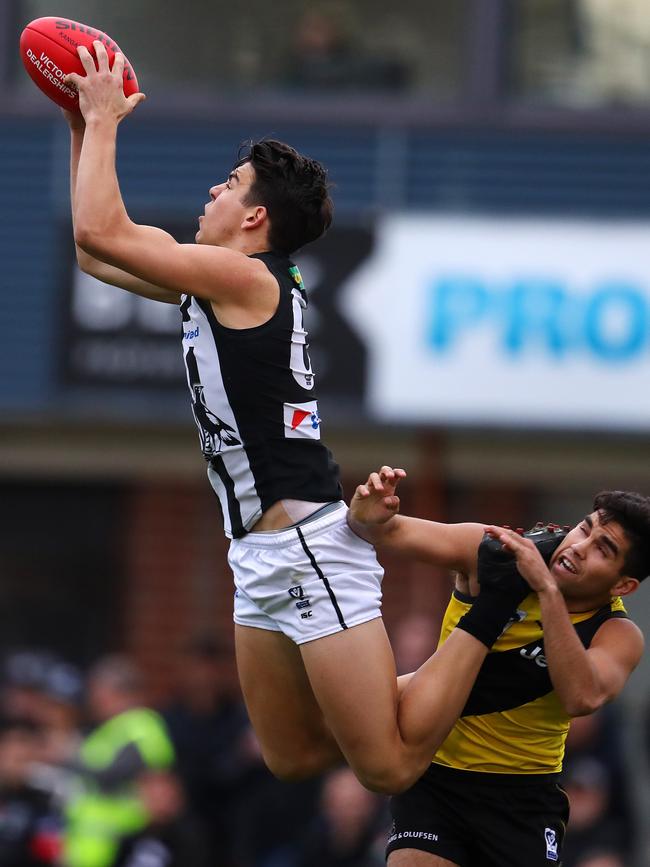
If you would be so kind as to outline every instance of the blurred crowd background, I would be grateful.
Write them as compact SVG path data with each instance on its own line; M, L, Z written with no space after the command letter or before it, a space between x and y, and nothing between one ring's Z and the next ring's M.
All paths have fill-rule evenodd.
M231 585L218 509L204 475L183 381L177 311L102 286L75 270L67 192L68 132L57 111L26 76L17 51L19 32L30 19L54 13L88 23L114 36L133 64L148 100L120 129L119 170L132 218L164 226L180 240L192 240L210 186L225 176L244 140L269 135L288 141L328 165L336 208L335 227L297 259L312 295L308 319L325 438L342 466L346 495L382 462L407 468L403 511L439 520L475 520L526 527L541 519L574 524L603 487L650 491L650 4L645 0L348 0L160 4L149 0L57 0L0 0L0 557L0 867L64 864L70 867L308 867L381 865L388 822L385 801L364 791L345 768L305 785L278 784L264 768L238 692L231 642ZM649 864L650 665L645 661L615 705L573 724L563 781L572 801L565 867L644 867ZM385 562L384 610L400 671L412 670L434 648L451 579L414 563ZM649 631L647 587L628 604L635 621Z

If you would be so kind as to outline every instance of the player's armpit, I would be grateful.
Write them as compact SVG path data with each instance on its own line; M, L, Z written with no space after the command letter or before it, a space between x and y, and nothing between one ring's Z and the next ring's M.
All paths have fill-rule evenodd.
M132 293L153 300L178 305L180 304L182 293L151 284L127 272L92 257L77 246L77 257L79 268L85 273L105 283L116 286Z
M279 292L277 281L262 262L237 251L212 245L180 244L168 233L155 227L138 225L127 220L117 229L111 233L75 231L75 242L89 255L130 274L149 284L173 291L186 293L212 301L217 308L233 306L255 310L262 319L271 317L277 307Z

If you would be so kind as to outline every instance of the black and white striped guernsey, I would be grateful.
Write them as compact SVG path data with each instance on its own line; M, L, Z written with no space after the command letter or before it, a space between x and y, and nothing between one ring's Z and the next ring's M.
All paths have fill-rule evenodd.
M184 357L194 416L198 428L202 452L208 463L208 476L221 504L226 535L233 538L243 537L269 507L283 498L323 503L342 499L338 469L328 449L320 441L320 426L313 373L308 352L308 337L303 325L303 313L308 301L299 270L288 258L271 252L253 256L263 261L280 285L279 307L268 322L249 329L229 329L218 322L209 301L184 294L181 305Z

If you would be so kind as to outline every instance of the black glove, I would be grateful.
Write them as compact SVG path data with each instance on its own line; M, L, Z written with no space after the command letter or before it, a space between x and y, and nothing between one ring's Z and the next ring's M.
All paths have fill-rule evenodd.
M528 584L518 571L515 557L496 539L486 534L479 545L477 560L477 575L481 590L471 609L459 620L458 627L470 633L490 649L508 624L515 610L531 591ZM552 555L568 531L552 524L539 525L522 535L534 542L548 566Z

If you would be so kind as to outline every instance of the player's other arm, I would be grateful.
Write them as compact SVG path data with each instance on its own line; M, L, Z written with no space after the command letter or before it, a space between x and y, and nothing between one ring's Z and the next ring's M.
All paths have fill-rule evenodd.
M448 524L430 521L397 514L399 507L399 499L395 492L398 484L406 475L404 470L383 466L378 473L372 473L365 484L358 486L350 504L348 523L355 533L373 544L379 552L389 552L469 575L476 574L477 549L484 532L483 525L474 523Z
M589 648L585 648L574 627L564 598L553 576L533 543L508 529L488 525L485 530L498 539L516 558L518 571L538 595L544 634L544 653L553 687L565 711L571 716L588 715L617 696L641 658L644 645L643 635L636 625L627 619L613 618L604 622L594 637ZM626 584L634 579L621 579L621 586L611 589L614 596L624 592Z
M81 270L101 281L116 286L138 295L154 300L179 305L181 300L181 293L154 285L118 268L101 261L84 251L79 245L75 243L78 264ZM70 190L73 228L76 222L75 217L76 190L78 166L83 142L85 123L81 115L63 110L63 112L70 127L71 139L70 166Z
M616 697L622 690L630 674L639 663L644 648L644 638L639 628L631 621L621 618L612 618L603 624L594 637L589 648L585 649L572 624L563 598L558 589L539 593L544 633L544 651L554 689L565 711L571 716L588 715Z

